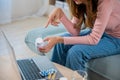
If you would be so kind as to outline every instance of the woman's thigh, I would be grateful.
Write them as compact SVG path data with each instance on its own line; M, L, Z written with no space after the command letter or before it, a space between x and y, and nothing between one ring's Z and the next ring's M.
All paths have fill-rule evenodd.
M118 54L120 51L120 44L116 44L118 43L116 41L111 39L112 38L107 37L103 37L97 45L86 45L80 44L72 46L70 50L73 51L74 50L78 56L80 54L81 56L81 54L85 56L89 59L100 57L103 57L111 55Z

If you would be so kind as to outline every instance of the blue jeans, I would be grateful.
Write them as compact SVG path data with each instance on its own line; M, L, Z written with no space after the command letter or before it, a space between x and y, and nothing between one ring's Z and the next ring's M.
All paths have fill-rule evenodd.
M90 60L96 58L108 56L118 54L120 51L120 39L113 37L105 33L104 33L101 38L100 42L96 45L87 45L81 44L69 45L65 45L61 43L56 44L54 47L52 58L52 61L56 63L60 64L69 68L73 70L86 70L86 63ZM91 30L90 29L86 29L82 31L81 31L80 35L83 36L91 33ZM60 35L61 36L72 36L68 33L62 33L64 34Z

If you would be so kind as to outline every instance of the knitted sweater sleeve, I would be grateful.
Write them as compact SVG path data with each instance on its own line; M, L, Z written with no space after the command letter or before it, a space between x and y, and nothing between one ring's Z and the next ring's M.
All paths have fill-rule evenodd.
M87 35L83 36L66 37L64 37L64 44L84 44L95 45L100 41L101 37L103 34L108 23L110 15L111 14L113 5L112 4L112 0L99 0L98 5L98 9L97 7L98 12L97 13L97 17L96 19L91 33ZM78 33L77 31L72 28L74 27L70 27L74 25L70 23L70 22L65 15L61 18L61 21L64 25L68 31L74 35L78 34Z

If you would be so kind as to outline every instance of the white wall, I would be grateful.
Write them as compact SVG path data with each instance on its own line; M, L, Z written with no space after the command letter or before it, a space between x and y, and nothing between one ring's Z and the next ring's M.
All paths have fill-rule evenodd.
M0 24L8 23L11 22L11 12L12 14L11 9L11 0L0 0Z
M10 22L14 20L24 19L25 18L33 15L40 16L45 14L45 12L47 12L49 8L49 7L48 3L49 5L49 0L0 0L0 25L1 23L4 24Z
M37 13L38 10L42 7L43 3L44 0L12 0L12 19L16 19L27 16L30 16L36 13Z

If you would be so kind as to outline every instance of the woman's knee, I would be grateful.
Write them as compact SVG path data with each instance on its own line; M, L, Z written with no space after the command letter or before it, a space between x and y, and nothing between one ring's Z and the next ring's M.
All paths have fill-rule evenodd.
M68 60L72 59L70 60L73 61L71 60L75 58L79 60L81 60L79 59L87 61L91 58L90 57L88 51L86 51L88 47L89 46L83 45L76 45L74 46L70 49L69 49L67 57Z
M79 54L79 58L82 58L81 51L78 52L77 50L72 47L68 52L67 59L70 60L71 60L78 57L78 53Z
M68 53L66 60L66 65L65 66L70 68L74 70L80 69L83 70L85 69L85 65L88 60L88 58L86 58L86 54L84 52L81 48L78 50L79 49L73 46L68 52L67 55Z

